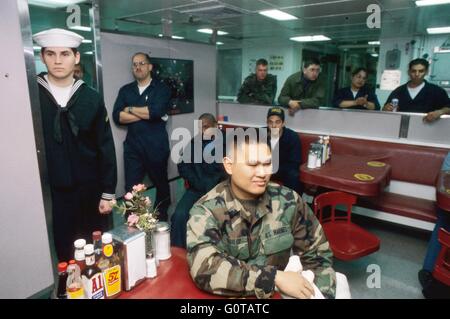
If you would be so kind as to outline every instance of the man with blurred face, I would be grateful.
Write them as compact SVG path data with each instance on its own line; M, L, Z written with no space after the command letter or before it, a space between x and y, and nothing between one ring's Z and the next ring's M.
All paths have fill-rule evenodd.
M297 193L288 188L270 182L272 168L271 151L266 141L257 132L244 138L237 138L222 162L229 178L215 187L193 205L187 227L187 240L188 262L191 275L198 287L211 293L227 296L249 296L254 295L258 298L269 298L277 287L283 294L298 298L310 298L314 293L312 286L300 273L283 271L288 263L291 251L300 256L304 269L311 269L315 275L315 283L324 295L334 299L336 278L332 265L332 253L319 223L308 206Z
M237 98L238 102L241 103L267 105L272 105L274 101L277 88L277 81L276 76L268 73L268 64L267 60L263 59L259 59L256 63L255 73L248 76L244 81L238 93Z
M314 58L310 58L305 61L303 65L303 70L288 77L284 85L278 98L278 102L284 107L288 107L290 116L293 116L299 109L313 108L317 108L324 103L325 93L325 85L319 80L320 68L320 61Z
M429 70L429 64L427 60L419 58L411 61L409 64L408 74L410 78L409 82L395 89L389 96L383 108L383 111L394 111L394 107L392 104L392 99L398 99L398 106L397 111L401 112L428 113L423 117L424 122L433 122L437 120L444 114L450 114L450 100L445 90L436 85L427 82L425 78Z
M303 192L299 177L299 173L301 162L301 142L297 133L285 126L285 114L283 109L279 107L273 107L269 109L267 116L267 126L269 133L269 137L271 149L274 154L277 152L278 156L278 169L272 177L273 180L281 182L285 186L297 192L301 196Z
M178 164L178 170L179 174L185 181L187 188L183 196L177 204L176 208L171 218L171 245L186 248L186 225L189 218L189 212L196 201L214 187L220 182L225 179L225 174L222 163L207 163L202 155L196 157L200 159L199 163L195 162L196 155L195 140L195 136L183 151L184 154L190 151L190 156L187 161L181 160ZM203 155L205 152L209 154L214 152L215 143L212 139L212 130L217 127L217 121L213 114L205 113L199 117L201 128L201 142L202 146L199 150Z
M74 79L74 70L81 57L77 49L83 38L76 33L61 29L50 29L36 34L32 37L41 48L41 59L49 72L38 74L39 93L49 181L52 197L52 212L54 240L58 259L66 261L73 258L73 241L79 238L90 238L94 230L108 231L112 225L110 200L114 199L117 177L115 149L107 112L101 96L81 80Z
M170 204L170 191L167 172L169 152L169 141L166 129L167 113L171 96L169 88L160 80L152 78L153 65L148 54L139 51L131 57L131 68L135 81L125 85L120 89L114 105L113 116L114 122L118 125L128 127L127 135L124 145L125 187L126 192L131 191L133 186L143 182L145 175L149 177L156 189L156 197L155 206L159 207L159 219L164 221L168 220L167 211Z

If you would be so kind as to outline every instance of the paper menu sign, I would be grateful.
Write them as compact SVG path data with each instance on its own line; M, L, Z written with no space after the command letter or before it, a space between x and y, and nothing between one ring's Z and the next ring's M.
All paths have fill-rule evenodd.
M384 70L381 77L380 89L383 90L387 90L391 91L395 89L399 86L400 86L401 76L401 71L399 70Z

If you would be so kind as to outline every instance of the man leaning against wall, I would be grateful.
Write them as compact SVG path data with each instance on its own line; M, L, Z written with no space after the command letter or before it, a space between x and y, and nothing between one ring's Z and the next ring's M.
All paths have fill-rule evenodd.
M237 98L239 103L257 104L264 105L273 105L277 89L277 80L276 76L268 73L268 61L264 59L260 59L256 61L255 73L248 76L244 81L238 93Z
M279 104L285 107L288 107L289 113L292 116L301 109L313 108L317 108L325 102L325 83L323 83L319 77L321 68L319 60L315 58L309 58L304 62L302 70L288 77L284 84L278 99Z

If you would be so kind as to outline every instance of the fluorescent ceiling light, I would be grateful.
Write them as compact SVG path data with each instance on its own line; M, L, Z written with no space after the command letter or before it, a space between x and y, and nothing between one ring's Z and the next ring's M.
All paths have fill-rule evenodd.
M201 33L210 34L214 33L212 29L198 29L197 31ZM218 30L217 33L217 35L225 35L229 33L227 32Z
M369 41L368 44L371 45L380 45L380 41Z
M92 43L92 40L86 39L85 39L81 41L83 42L81 43Z
M27 2L31 5L34 5L43 7L52 8L60 8L69 6L70 5L85 2L85 0L30 0Z
M327 41L331 40L331 39L323 35L315 35L311 36L303 36L291 37L290 40L291 40L299 42L310 42L323 41Z
M173 35L172 34L172 39L184 39L184 37Z
M39 46L33 46L34 51L41 51L41 47Z
M92 55L95 53L92 51L85 51L87 52L83 52L83 54L88 55Z
M81 26L73 26L69 27L69 29L83 31L90 32L93 30L89 27Z
M431 28L427 28L428 35L429 34L439 34L450 33L450 27L448 26L446 27L441 27Z
M217 44L215 45L224 45L224 43L219 41L215 43Z
M158 34L158 37L163 37L163 34Z
M377 57L380 55L377 53L372 53L371 56L373 57Z
M223 10L225 7L225 5L212 5L210 6L196 7L194 8L182 10L178 11L181 13L185 13L183 14L190 13L195 13L207 11L219 10ZM209 2L207 1L206 1L204 2Z
M295 20L298 19L298 18L285 12L275 9L274 10L270 10L260 11L259 14L266 16L270 18L275 19L281 21Z
M419 0L415 2L417 6L428 6L435 5L450 4L450 0Z

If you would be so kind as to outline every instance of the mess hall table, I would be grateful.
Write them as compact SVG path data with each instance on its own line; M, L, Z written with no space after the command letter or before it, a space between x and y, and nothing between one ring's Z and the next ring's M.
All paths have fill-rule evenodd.
M300 174L300 180L306 184L318 186L329 189L337 190L350 193L361 196L378 196L390 182L391 170L391 166L379 161L374 161L369 157L365 157L349 155L340 155L334 154L328 161L319 168L311 169L307 167L307 163L301 165Z
M448 171L441 171L438 177L438 181L436 189L436 200L438 207L439 207L444 210L450 212L450 170L446 170Z
M188 268L186 253L185 249L177 247L171 247L171 252L172 256L168 260L160 261L157 270L157 276L154 278L148 278L130 291L123 291L119 298L122 299L223 299L228 297L213 295L197 288L190 275ZM275 293L273 297L275 299L281 298L279 293Z

